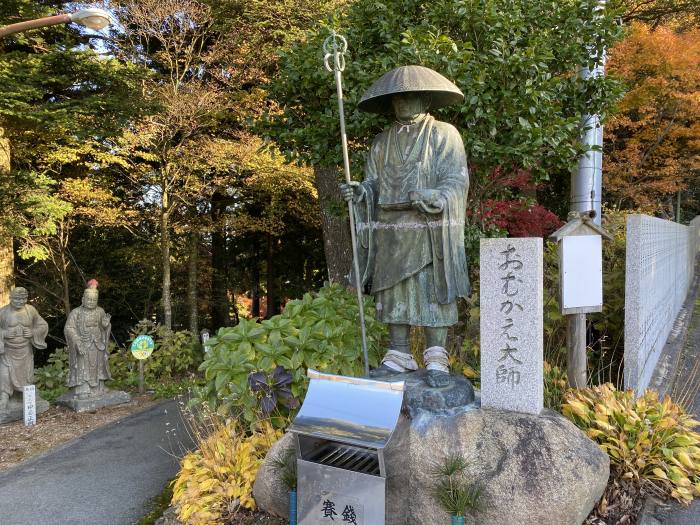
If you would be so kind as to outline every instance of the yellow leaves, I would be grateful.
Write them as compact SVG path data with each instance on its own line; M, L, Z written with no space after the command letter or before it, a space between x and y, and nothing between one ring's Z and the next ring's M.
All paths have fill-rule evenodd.
M653 474L658 477L662 479L668 479L665 472L660 468L658 467L652 469Z
M281 435L281 431L275 431L268 422L264 422L252 433L245 433L235 421L217 422L209 436L201 442L199 450L187 454L181 461L181 469L173 484L173 496L172 503L177 507L179 520L192 525L209 525L217 522L223 514L239 506L249 509L255 509L255 502L252 496L252 488L258 468L270 447Z
M666 196L693 185L692 175L700 166L700 142L694 139L700 129L700 31L676 32L671 27L659 26L653 30L642 24L633 24L630 35L611 49L608 65L611 73L626 80L628 89L616 115L611 118L606 129L613 137L610 143L614 145L605 157L606 188L620 201L644 211L654 211L661 207Z
M471 366L465 365L463 368L462 372L464 376L470 379L474 379L480 376L479 375Z
M697 422L685 414L682 408L667 397L662 400L651 390L636 400L632 391L619 392L611 385L602 385L594 388L567 392L562 409L563 413L586 432L608 455L623 479L634 480L654 485L659 492L684 503L691 501L694 495L700 495L700 434L694 431Z

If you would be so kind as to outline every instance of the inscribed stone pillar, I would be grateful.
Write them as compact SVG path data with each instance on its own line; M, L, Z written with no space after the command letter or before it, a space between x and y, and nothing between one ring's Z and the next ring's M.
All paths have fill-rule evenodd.
M543 407L543 240L538 238L481 239L480 261L481 403L483 407L491 407L538 415Z

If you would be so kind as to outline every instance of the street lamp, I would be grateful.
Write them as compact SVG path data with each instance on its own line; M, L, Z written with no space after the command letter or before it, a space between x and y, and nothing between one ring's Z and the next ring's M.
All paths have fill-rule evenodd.
M99 30L103 29L111 24L111 17L106 11L96 8L91 8L87 9L84 9L69 15L72 22L74 22L93 30Z
M0 28L0 38L2 38L16 33L38 28L61 24L76 23L93 30L99 30L104 28L111 24L111 18L109 13L104 10L96 8L88 8L73 13L56 15L17 23L6 26Z

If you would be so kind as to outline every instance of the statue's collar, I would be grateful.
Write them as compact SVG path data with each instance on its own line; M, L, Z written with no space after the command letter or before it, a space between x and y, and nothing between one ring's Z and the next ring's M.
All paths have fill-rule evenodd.
M401 133L403 131L409 132L412 126L422 123L429 115L428 113L422 113L417 115L413 118L409 120L404 120L396 119L395 124L398 128L397 133Z

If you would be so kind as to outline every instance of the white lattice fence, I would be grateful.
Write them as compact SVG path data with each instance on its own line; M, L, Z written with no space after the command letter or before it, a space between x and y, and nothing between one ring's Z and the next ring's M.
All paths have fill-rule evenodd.
M691 247L690 256L690 261L691 267L694 263L696 254L700 251L700 216L696 216L689 224L689 233L690 241L689 243Z
M693 278L695 254L699 246L700 218L696 218L689 226L644 215L629 215L627 221L627 237L625 303L625 358L624 379L626 388L632 388L640 395L647 387L660 354L672 329L677 315L683 304Z

